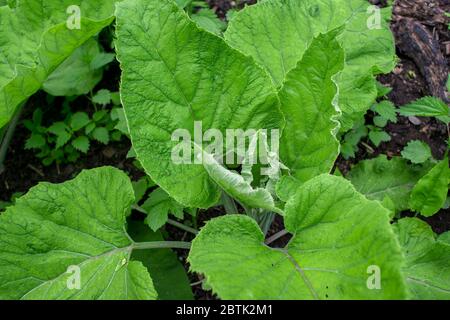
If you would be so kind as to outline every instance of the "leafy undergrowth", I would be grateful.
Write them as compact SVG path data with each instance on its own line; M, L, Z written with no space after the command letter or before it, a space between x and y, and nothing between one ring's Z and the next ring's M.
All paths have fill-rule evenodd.
M377 8L365 0L275 1L213 1L165 0L81 1L81 29L72 30L66 22L67 14L77 14L54 0L48 6L33 0L24 4L0 0L0 24L4 37L0 59L0 123L4 126L0 156L8 151L1 168L0 263L0 298L8 299L450 299L450 233L448 143L449 108L445 97L432 97L420 68L396 49L390 26L392 7ZM230 161L224 149L230 129L250 133ZM22 14L38 7L42 17ZM26 40L14 35L30 32Z

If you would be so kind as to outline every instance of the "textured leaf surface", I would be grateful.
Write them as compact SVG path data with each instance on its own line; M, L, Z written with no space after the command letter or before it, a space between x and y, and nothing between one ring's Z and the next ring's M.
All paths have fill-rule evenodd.
M201 30L171 1L139 0L119 3L117 10L117 37L116 46L122 70L121 95L130 130L131 139L138 158L148 174L156 182L175 199L186 206L203 208L211 206L218 201L220 194L218 186L209 177L202 164L175 164L171 158L171 151L180 142L171 140L172 133L177 129L188 129L193 140L194 121L202 121L203 131L212 128L219 130L225 135L225 129L270 129L282 126L282 116L279 110L279 102L269 76L249 58L232 49L221 39L208 32Z
M424 97L413 102L403 106L399 109L399 113L404 116L436 116L447 117L447 120L450 116L450 110L448 106L441 100L437 98L433 97Z
M409 142L405 148L403 149L401 153L402 157L406 159L411 161L412 163L417 164L423 163L430 159L432 156L430 147L426 143L419 140L414 140Z
M47 130L48 132L52 133L57 136L57 138L55 148L57 149L63 146L69 141L72 136L70 129L65 123L61 121L62 122L56 122L51 125Z
M350 131L346 133L343 140L341 144L341 152L342 156L346 159L353 158L358 150L358 145L361 139L368 135L368 129L365 124L364 118L355 121L353 128Z
M113 21L114 2L103 0L82 0L77 2L81 11L80 28L69 29L66 23L71 16L65 11L74 3L70 0L29 0L18 2L16 8L12 9L6 6L0 8L0 63L0 127L6 124L14 113L17 106L38 90L49 75L77 48L107 25Z
M111 53L107 53L101 52L102 53L97 54L91 62L90 65L91 69L98 69L110 63L110 62L114 61L115 58L115 54Z
M75 149L84 153L87 153L90 147L90 143L89 139L85 136L80 136L78 137L72 141L72 145Z
M160 228L167 222L169 213L170 213L181 219L183 216L183 207L173 199L162 189L158 188L150 194L149 198L145 202L142 207L148 214L145 221L154 232Z
M217 35L221 35L223 31L226 27L226 23L218 18L214 11L208 8L203 8L191 16L192 20L196 22L200 27L212 33Z
M71 128L75 131L77 131L79 130L88 124L90 121L88 114L85 112L76 112L71 116L70 123Z
M385 127L388 121L395 123L397 122L397 116L395 106L393 103L387 100L384 100L379 103L375 104L371 109L375 112L379 114L373 118L374 124L379 127Z
M54 71L50 75L43 84L43 89L47 92L55 96L68 96L83 95L89 93L101 79L103 74L102 69L90 67L96 57L101 56L100 47L96 40L90 39L77 49Z
M235 199L253 208L263 208L267 210L276 211L275 204L272 196L268 190L263 188L253 188L251 184L243 178L243 176L235 172L228 170L217 162L214 157L206 153L203 153L204 161L203 165L211 178L228 194L232 196Z
M107 144L108 144L110 139L109 135L109 131L104 127L97 127L99 128L95 128L92 132L92 137L96 140L106 145Z
M383 154L375 159L367 160L363 160L353 167L346 178L350 180L357 190L370 199L382 201L387 196L393 200L398 211L408 209L408 204L411 191L417 182L428 170L429 166L422 167L409 165L405 159L395 157L389 160Z
M364 0L306 0L302 1L292 0L268 0L246 8L235 15L225 33L225 40L239 50L253 57L258 63L266 68L277 86L281 86L288 72L295 67L314 37L321 33L332 30L345 24L345 29L339 39L346 53L346 66L338 80L340 91L339 104L343 112L342 124L344 130L351 129L353 120L365 113L377 96L376 82L373 76L373 72L389 72L394 66L394 60L395 52L393 39L388 23L384 20L391 15L388 10L382 10L380 24L377 28L368 28L368 22L372 21L374 14L369 12L371 5Z
M394 226L396 231L406 259L405 265L403 269L406 279L406 283L412 299L439 299L450 300L450 232L446 232L438 237L433 232L428 224L416 218L403 218Z
M291 197L295 195L297 190L301 185L303 183L297 179L291 176L282 176L276 185L276 194L278 198L285 202L287 202Z
M390 135L386 132L377 128L372 128L369 133L368 135L371 142L377 147L382 143L380 142L387 142L391 140L391 139Z
M377 81L376 85L377 89L377 97L379 98L386 97L392 90L392 88L388 86Z
M388 100L384 100L379 103L375 104L373 108L375 112L376 112L381 116L392 122L396 122L396 117L397 117L396 113L395 106L393 103Z
M92 101L95 103L102 105L106 105L110 103L111 101L111 93L109 90L105 89L101 89L94 95Z
M368 200L354 190L350 183L339 177L322 175L308 181L299 188L295 196L288 201L285 208L285 226L294 236L285 249L274 249L264 245L264 236L256 223L251 218L241 215L229 215L209 221L193 242L192 248L188 259L192 270L205 274L207 283L222 299L363 299L404 298L404 284L398 267L401 262L400 249L389 223L388 211L376 202ZM365 285L368 278L367 268L374 264L381 268L381 290L371 290Z
M156 295L150 276L140 262L129 261L132 242L125 230L125 215L134 200L133 189L127 176L119 170L107 167L82 172L73 180L60 184L41 183L17 201L15 206L9 208L0 217L0 298L5 299L155 299ZM67 284L74 274L66 272L69 266L78 266L80 271L80 289L68 289Z
M288 73L280 93L281 108L286 117L286 123L280 143L280 153L281 161L290 168L291 174L303 182L321 173L329 173L339 153L339 143L335 136L338 130L337 118L339 113L335 98L337 91L333 78L344 66L344 52L335 38L340 33L335 30L314 39L297 66Z
M44 146L46 143L46 139L41 134L37 134L35 133L31 135L29 139L28 138L25 145L25 149L39 148Z
M447 197L449 180L450 178L450 171L448 161L448 157L446 157L432 168L427 174L422 177L414 187L411 194L410 202L410 206L412 210L419 212L424 216L431 216L438 212L445 202Z

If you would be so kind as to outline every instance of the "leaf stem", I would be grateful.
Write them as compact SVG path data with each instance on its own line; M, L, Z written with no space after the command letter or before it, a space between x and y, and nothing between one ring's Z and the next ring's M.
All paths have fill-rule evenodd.
M275 213L268 211L264 212L262 212L260 217L259 220L259 224L264 234L266 235L270 228L273 222L275 217Z
M137 242L132 245L132 249L135 250L151 249L170 248L186 249L190 249L191 245L191 243L190 242L178 241L152 241L150 242Z
M176 221L169 218L168 217L167 223L173 226L178 227L178 228L186 231L196 235L197 233L198 235L198 230L195 229L185 225L181 223Z
M5 134L7 130L7 126L5 125L4 127L0 129L0 142L2 141Z
M194 282L190 284L191 287L202 284L204 281L205 280L200 280L195 282Z
M265 244L267 244L267 245L275 241L289 233L286 229L284 229L274 234L268 238L266 239Z
M197 218L198 210L197 208L193 209L195 210L195 214L193 214L191 215L192 219L190 220L192 220L193 228L196 229L198 228L197 222Z
M97 106L95 102L93 100L93 93L91 89L90 92L90 100L94 108L95 112L99 111L97 110Z
M227 194L223 191L222 193L221 200L222 198L222 203L227 214L238 214L239 212L237 208L236 204L232 198Z
M26 103L22 103L18 108L14 116L10 122L7 129L6 130L0 146L0 175L4 170L4 162L6 158L6 154L7 152L12 138L16 127L19 121L22 111L23 107Z
M143 208L136 204L135 204L131 206L132 209L142 213L144 214L148 214L146 210L143 209Z
M361 144L365 147L368 152L372 154L373 153L376 151L369 145L363 141L361 141Z
M272 224L275 217L275 213L274 212L262 209L258 209L254 208L252 209L246 208L246 212L248 216L252 218L257 222L261 229L264 234L265 235L266 235L270 228Z

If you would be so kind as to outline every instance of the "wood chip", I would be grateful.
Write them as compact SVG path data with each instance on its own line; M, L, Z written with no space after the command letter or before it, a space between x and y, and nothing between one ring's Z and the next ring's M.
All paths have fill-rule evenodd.
M420 125L422 123L420 119L414 116L408 116L408 119L412 124L416 125Z

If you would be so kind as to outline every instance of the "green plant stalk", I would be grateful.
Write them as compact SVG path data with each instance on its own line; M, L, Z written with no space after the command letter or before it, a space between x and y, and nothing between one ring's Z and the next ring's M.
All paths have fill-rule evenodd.
M181 223L176 221L169 218L167 221L167 223L185 231L195 234L195 235L198 234L198 230L195 229L185 225ZM141 207L137 205L132 205L132 209L148 215L148 213L146 210Z
M191 242L175 241L153 241L151 242L138 242L131 245L132 250L157 249L164 248L166 248L190 249L191 245Z
M5 134L7 130L7 126L5 126L1 129L0 130L0 141L2 141Z
M266 235L274 219L275 215L275 213L273 212L260 209L250 209L246 208L246 212L248 216L252 218L257 222L264 234L265 235Z
M222 198L221 196L223 207L224 205L225 211L228 214L235 214L239 213L235 202L229 195L224 192L222 192Z
M259 224L264 234L265 235L266 235L270 228L271 224L272 224L275 217L275 213L271 212L264 212L259 214L261 215Z
M286 229L284 229L274 234L266 239L265 244L267 245L279 239L289 233Z
M198 230L195 229L185 225L181 223L176 221L169 218L167 221L167 223L173 226L178 227L178 228L191 233L195 235L198 234Z
M275 216L275 212L268 211L261 209L251 208L241 203L240 204L244 209L247 215L255 220L263 231L264 235L266 235L273 221Z
M90 92L90 100L94 108L95 112L99 111L97 110L97 106L95 102L93 100L93 93L91 89Z
M197 219L198 209L195 209L196 213L195 211L195 215L192 215L192 221L193 227L195 230L198 229Z
M1 141L0 152L0 172L1 174L4 170L4 162L6 158L6 154L7 152L12 138L16 127L19 121L25 102L18 107L18 108L14 116L8 126L2 134L3 136Z

